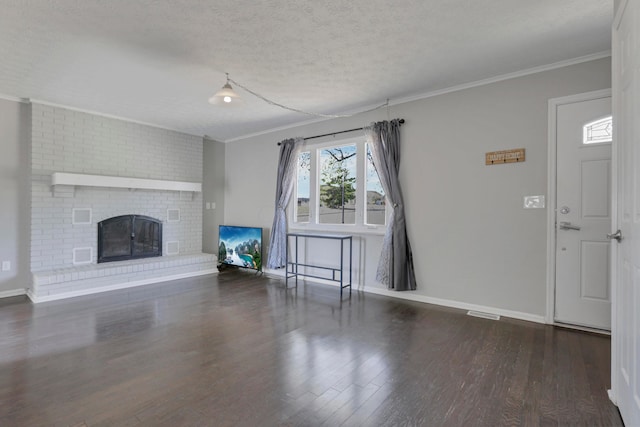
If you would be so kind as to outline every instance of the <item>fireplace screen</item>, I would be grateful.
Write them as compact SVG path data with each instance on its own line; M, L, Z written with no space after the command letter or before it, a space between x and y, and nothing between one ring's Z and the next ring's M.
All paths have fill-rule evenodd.
M98 263L162 256L162 223L158 220L150 217L139 215L125 215L107 219L98 223Z

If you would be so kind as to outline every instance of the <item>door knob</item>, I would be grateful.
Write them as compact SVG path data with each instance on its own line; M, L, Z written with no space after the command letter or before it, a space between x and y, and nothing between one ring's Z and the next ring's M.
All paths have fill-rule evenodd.
M607 237L610 239L614 239L618 241L619 243L622 239L622 234L620 229L619 229L614 233L607 234Z
M579 230L582 228L579 226L573 225L569 222L568 222L563 221L559 223L559 228L563 230Z

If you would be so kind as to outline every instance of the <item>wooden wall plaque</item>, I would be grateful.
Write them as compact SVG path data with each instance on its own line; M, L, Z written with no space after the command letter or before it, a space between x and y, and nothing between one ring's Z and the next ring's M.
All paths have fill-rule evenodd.
M485 156L485 164L488 165L500 164L509 163L517 163L525 161L525 150L523 147L518 149L514 149L499 151L491 152L487 152Z

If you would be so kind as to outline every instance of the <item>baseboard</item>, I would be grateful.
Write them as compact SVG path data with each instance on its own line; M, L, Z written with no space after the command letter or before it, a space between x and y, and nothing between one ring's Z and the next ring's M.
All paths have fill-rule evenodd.
M115 290L130 288L169 281L193 277L211 274L218 274L218 269L208 269L199 271L159 277L135 281L126 282L95 288L62 293L53 295L37 296L30 290L26 294L33 303L40 303L88 295Z
M487 313L510 318L537 323L546 324L544 316L486 306L473 304L452 300L436 298L417 294L415 292L407 291L400 292L379 288L370 287L358 288L354 287L353 289L369 293L418 302L431 304L468 311L468 310ZM305 281L339 287L338 283L325 280L312 278L304 278ZM266 269L265 274L284 279L284 270Z
M363 291L413 301L421 302L469 311L468 310L487 313L515 319L537 323L546 324L544 316L487 306L473 304L452 300L443 299L414 294L410 291L400 292L374 288L368 288Z
M3 291L0 291L0 299L24 295L27 295L27 289L21 288L19 289L15 289Z
M611 331L609 330L599 329L591 327L554 321L552 324L557 327L566 329L577 330L590 333L602 335L611 336Z
M442 299L416 294L412 292L400 292L370 287L357 289L365 292L385 296L464 310L478 311L515 319L545 324L544 316L486 306L471 304L453 300ZM26 294L32 302L38 303L76 297L114 290L129 288L167 281L218 273L218 269L210 269L201 271L123 283L97 288L71 292L56 295L38 296L34 295L31 290L19 289L0 292L0 298L12 297ZM273 276L281 279L284 278L284 270L265 269L264 274ZM307 278L307 281L338 287L338 284L334 282Z

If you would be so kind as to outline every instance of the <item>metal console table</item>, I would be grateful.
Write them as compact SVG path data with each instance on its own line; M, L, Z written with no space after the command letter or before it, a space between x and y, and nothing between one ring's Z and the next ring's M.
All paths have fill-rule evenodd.
M328 280L338 282L340 287L340 296L342 297L344 287L349 289L349 295L351 295L352 281L352 266L353 254L352 235L313 234L299 233L287 233L286 257L287 267L285 277L285 285L288 290L288 280L295 277L295 286L297 289L298 279L298 275L303 276ZM340 241L340 267L338 268L307 264L300 263L298 259L298 246L299 238L316 239L324 239ZM326 277L303 273L299 273L299 267L305 267L331 271L331 277ZM345 244L348 240L349 244L349 282L345 285L344 274L345 262L344 258ZM293 237L295 242L294 249L295 259L289 262L289 238ZM339 280L335 277L339 271ZM291 265L291 270L288 269Z

